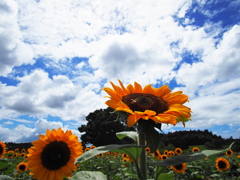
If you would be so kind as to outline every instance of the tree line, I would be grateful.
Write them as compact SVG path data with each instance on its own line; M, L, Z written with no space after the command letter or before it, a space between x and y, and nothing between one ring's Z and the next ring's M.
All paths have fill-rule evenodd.
M117 132L128 131L136 131L136 127L127 127L126 121L127 117L127 114L123 112L118 113L114 113L114 110L109 107L105 109L100 109L90 113L86 117L87 124L79 126L78 129L82 134L81 137L81 141L84 146L92 146L90 145L99 146L111 144L127 144L134 143L132 139L128 138L124 138L123 140L119 140L116 135ZM160 132L159 134L161 141L159 146L166 147L168 146L173 147L179 147L186 150L189 146L200 145L204 145L208 149L221 149L235 141L235 143L232 148L235 151L240 152L240 139L233 139L232 137L225 139L220 136L218 136L207 130L202 131L200 130L192 130L188 131L181 131L171 132L164 134ZM11 143L6 143L8 150L14 150L17 148L22 149L26 149L32 146L30 142L28 143Z

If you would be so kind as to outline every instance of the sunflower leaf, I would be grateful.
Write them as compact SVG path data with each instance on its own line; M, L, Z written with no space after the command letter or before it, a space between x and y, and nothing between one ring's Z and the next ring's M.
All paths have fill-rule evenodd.
M233 143L226 149L222 150L207 150L194 152L188 153L173 157L169 157L169 158L162 161L153 162L149 162L151 163L160 166L174 166L180 164L194 161L198 160L203 159L206 157L214 155L217 155L221 153L224 153L232 147Z
M79 163L87 160L99 154L109 152L109 151L116 152L120 149L125 148L129 148L134 147L139 148L141 149L145 147L146 146L142 146L131 144L124 144L120 145L112 144L111 145L101 146L95 148L88 151L84 153L79 157L76 160L75 158L75 163Z
M138 133L134 131L122 131L124 132L120 132L116 133L116 134L119 139L124 139L122 138L128 137L132 138L136 143L138 139Z
M94 179L97 180L107 180L107 176L102 173L103 172L93 171L80 171L78 172L73 176L69 179L72 180L91 180L89 179L94 180Z

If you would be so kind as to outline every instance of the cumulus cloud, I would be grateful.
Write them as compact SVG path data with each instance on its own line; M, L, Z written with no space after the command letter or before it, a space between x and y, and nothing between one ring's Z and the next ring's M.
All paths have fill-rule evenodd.
M40 138L37 137L41 134L43 134L45 135L47 129L56 129L60 127L61 128L65 131L68 130L72 130L71 129L68 128L68 126L64 126L62 122L55 122L49 121L46 119L39 119L34 123L34 127L32 128L26 126L22 124L19 125L13 129L11 129L0 126L0 131L1 141L8 142L31 142L36 140ZM80 138L80 132L76 131L77 130L73 130L71 131Z
M82 120L82 115L88 115L88 113L96 109L104 106L103 99L92 90L89 86L83 87L80 85L75 85L68 77L61 75L55 76L51 79L49 78L47 73L42 70L38 69L26 76L18 78L20 82L17 86L7 86L3 84L0 90L1 94L1 107L0 111L7 111L9 115L5 114L6 117L10 117L14 114L17 115L26 114L30 114L36 116L46 116L49 114L53 116L58 116L65 120Z
M33 63L33 53L31 47L27 44L21 41L21 34L17 21L17 14L18 10L16 2L12 0L4 0L0 2L0 56L0 75L5 76L13 70L11 69L15 66L19 66L23 64Z
M187 63L183 63L177 73L176 78L177 82L186 86L192 89L192 92L196 91L199 86L207 85L213 83L217 81L221 81L222 82L235 79L235 78L239 78L240 65L239 64L240 53L238 49L240 41L240 36L239 38L240 30L240 26L236 25L231 29L224 34L222 39L216 48L210 48L211 52L206 53L206 55L202 57L202 61L194 63L191 65ZM203 48L205 46L200 46Z
M207 8L209 1L199 1L193 2L186 0L174 0L158 2L145 0L141 1L117 1L107 0L103 2L93 1L89 2L57 0L49 1L45 0L37 1L10 0L1 2L0 6L2 18L0 22L0 75L6 75L10 73L13 67L31 63L35 59L44 66L36 70L37 63L33 65L35 70L30 71L24 69L22 75L15 69L11 75L19 81L16 86L0 83L0 119L16 119L20 115L26 115L45 118L49 115L58 117L62 120L74 120L86 124L85 116L96 109L105 108L102 87L109 86L110 80L116 83L119 78L126 84L136 81L143 85L150 84L165 84L175 80L177 86L174 90L182 90L189 95L190 101L189 105L193 111L193 121L189 122L189 127L209 127L215 125L231 124L226 122L227 114L232 114L231 123L238 125L239 111L237 104L239 92L239 75L240 67L239 63L240 55L238 50L240 45L240 25L224 27L221 22L214 22L210 20L222 11L215 11L210 14ZM189 14L198 12L209 20L200 26L196 26L197 18L191 18ZM45 128L45 120L38 120L38 125ZM73 59L81 57L85 59L75 63ZM196 59L187 58L187 53ZM20 126L24 129L29 127Z

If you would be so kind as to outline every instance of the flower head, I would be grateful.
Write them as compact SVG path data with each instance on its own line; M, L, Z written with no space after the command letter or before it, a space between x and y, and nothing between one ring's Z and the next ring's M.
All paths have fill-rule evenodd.
M182 150L181 148L175 148L175 152L177 155L181 155L183 151Z
M3 158L5 153L6 153L6 144L1 141L0 142L0 158Z
M129 84L126 88L119 79L120 87L110 82L113 88L113 89L106 87L102 89L109 94L110 101L109 99L106 104L117 111L124 111L130 114L127 120L128 127L135 125L139 119L148 120L150 119L157 123L175 124L181 121L184 122L190 119L191 115L191 111L188 107L182 104L188 101L188 96L179 91L172 93L171 92L167 85L165 85L159 88L153 88L150 84L145 86L144 88L136 82L133 84L135 85Z
M231 150L233 149L229 149L225 154L230 157L235 153Z
M72 176L72 171L77 169L74 163L75 159L82 154L82 144L78 141L78 137L68 130L65 132L60 128L56 129L58 130L53 129L52 131L48 130L46 131L46 135L39 135L40 140L37 140L33 142L32 141L33 147L28 149L29 153L27 159L29 168L32 172L34 179L47 180L62 180L64 176L68 177Z
M172 166L169 167L175 171L173 172L180 173L184 173L187 168L187 167L186 163L183 163L178 165Z
M196 152L201 150L197 147L193 147L192 150L192 152Z
M17 165L16 169L20 172L23 172L28 170L28 164L25 162L21 162Z
M222 171L227 170L230 168L230 164L228 160L224 158L220 157L216 160L216 168L218 171Z

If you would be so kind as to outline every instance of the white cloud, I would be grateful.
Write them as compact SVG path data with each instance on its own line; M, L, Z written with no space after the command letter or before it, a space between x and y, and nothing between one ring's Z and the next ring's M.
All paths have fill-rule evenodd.
M239 78L240 66L239 62L240 56L239 46L240 42L240 26L237 25L225 33L217 48L213 49L211 45L207 46L202 45L199 47L205 48L209 48L211 51L208 50L206 54L202 58L202 62L196 62L191 65L186 63L182 64L179 70L176 75L177 82L180 84L186 85L192 94L196 91L199 86L203 86L211 84L217 81L222 82L228 81L237 78Z
M99 86L95 87L94 88L94 84L89 84L89 86L83 87L80 85L75 85L68 77L61 75L55 76L51 79L49 78L47 73L39 69L34 71L30 74L26 76L19 78L20 83L16 86L6 86L2 83L2 88L0 89L1 95L1 103L2 109L0 109L1 113L7 110L8 114L5 113L5 119L15 115L28 114L39 117L44 117L48 115L57 116L65 120L75 120L77 121L82 120L82 115L88 115L88 113L94 110L99 108L104 107L104 99L95 93L93 90Z
M21 34L17 21L17 14L18 10L16 2L12 0L4 0L0 2L0 56L0 75L4 76L11 72L13 67L15 66L19 66L23 64L33 63L33 53L31 47L27 44L23 43L21 40Z
M80 132L76 130L72 130L67 127L69 126L64 126L62 122L55 122L49 121L45 119L40 119L36 121L34 127L32 128L30 128L22 124L19 125L13 129L5 128L1 126L0 127L0 133L1 141L8 142L31 142L36 140L40 138L37 137L41 134L45 135L46 134L46 130L48 129L52 130L53 129L61 128L65 131L67 130L71 130L73 133L79 137L80 137Z
M52 76L43 69L39 69L26 73L21 77L16 77L19 83L15 86L0 83L0 119L16 120L18 116L27 114L31 116L45 118L49 115L59 117L63 120L75 120L82 123L86 123L84 116L97 109L105 108L103 95L102 86L109 86L109 79L117 84L117 79L121 79L126 84L136 81L143 85L159 83L169 83L174 77L178 84L185 86L175 88L175 90L182 90L189 95L195 121L189 123L190 127L203 127L224 124L228 113L234 114L231 122L238 125L237 103L239 85L240 59L239 49L240 43L240 26L236 25L229 29L223 29L220 22L206 22L203 27L192 26L193 19L184 17L193 4L190 0L184 0L156 1L152 0L134 1L92 1L88 2L75 0L71 1L59 0L50 1L46 0L37 1L27 0L1 1L0 36L0 75L17 74L16 69L13 73L12 68L24 64L33 63L33 59L38 59L59 75ZM200 59L196 62L184 62L183 58L186 51ZM197 1L203 14L210 16L209 11L204 11L204 4L210 1ZM76 65L71 61L73 57L84 57L85 59ZM184 25L180 26L176 20L183 17ZM221 38L217 37L223 32L225 32ZM213 15L219 13L215 11ZM218 103L223 105L218 107Z

